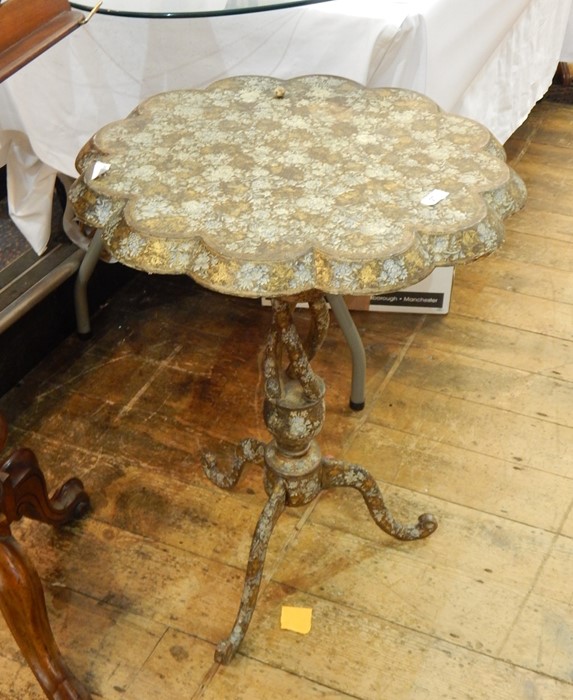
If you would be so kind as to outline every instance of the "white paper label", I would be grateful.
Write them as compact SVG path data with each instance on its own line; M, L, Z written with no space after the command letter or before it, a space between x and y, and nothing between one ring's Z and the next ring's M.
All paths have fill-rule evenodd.
M100 161L96 161L93 166L90 176L90 180L94 180L96 179L105 173L110 169L111 165Z
M449 196L448 192L439 189L435 189L426 195L421 199L421 204L427 206L433 206L435 205Z

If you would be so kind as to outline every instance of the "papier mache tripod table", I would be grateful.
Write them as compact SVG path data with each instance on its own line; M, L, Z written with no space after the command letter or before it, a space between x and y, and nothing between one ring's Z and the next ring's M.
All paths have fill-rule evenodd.
M399 89L368 89L345 79L328 76L307 76L284 81L266 77L249 76L224 79L204 89L167 92L148 99L125 119L102 128L77 156L79 176L69 194L79 220L99 230L110 253L122 263L151 273L186 274L205 287L230 295L272 298L272 321L264 352L264 421L273 439L267 444L247 438L239 446L230 470L218 468L212 455L205 456L204 471L215 484L225 489L236 485L246 461L262 463L268 499L254 532L239 612L230 636L217 647L216 659L225 664L234 656L245 634L254 611L270 534L284 507L308 504L324 489L343 485L360 491L376 525L396 539L411 540L429 536L438 525L432 514L422 514L414 524L400 524L392 517L373 478L360 466L322 456L316 439L323 426L325 385L309 365L327 333L329 314L324 295L365 295L398 289L423 279L436 266L470 262L495 250L503 240L503 219L523 205L526 188L506 162L503 149L485 128L469 120L442 112L434 103L418 93ZM311 321L309 334L301 340L293 319L299 301L308 301Z

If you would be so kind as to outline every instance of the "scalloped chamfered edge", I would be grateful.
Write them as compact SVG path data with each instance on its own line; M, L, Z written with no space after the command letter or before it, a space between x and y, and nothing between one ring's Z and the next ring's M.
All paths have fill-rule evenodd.
M525 186L519 177L506 163L504 150L487 129L472 120L442 112L433 101L417 93L396 88L365 88L351 81L330 76L308 76L282 81L273 78L247 76L239 78L227 78L201 90L175 91L154 96L145 101L124 120L107 126L98 132L78 155L77 166L82 175L70 190L70 197L79 218L89 225L102 229L102 238L114 257L132 267L150 272L188 274L201 284L216 291L249 297L290 295L312 288L335 294L378 294L414 284L428 275L434 267L468 262L494 251L503 241L505 218L522 207L526 196ZM428 234L414 228L407 245L380 257L355 252L349 244L338 256L314 241L298 247L290 245L283 258L246 254L237 243L234 249L217 248L210 237L190 224L184 232L170 237L164 234L169 221L156 225L156 230L139 232L130 217L133 201L123 181L116 179L118 192L114 193L107 175L98 180L90 180L88 173L97 159L114 167L114 149L105 145L113 141L114 128L124 138L136 124L138 137L163 100L176 101L186 95L210 95L228 109L226 118L235 111L246 110L239 100L272 97L277 85L283 86L286 96L299 97L312 87L326 99L347 99L366 95L369 100L389 99L395 103L405 102L409 120L416 120L415 107L422 106L420 113L438 117L442 128L428 134L428 141L439 146L445 120L451 120L453 140L466 128L474 142L469 151L470 160L477 160L480 153L496 164L492 178L483 177L485 184L468 189L469 199L461 192L459 201L473 202L473 213L463 225L443 224L442 230ZM281 94L280 109L284 110L286 101ZM160 113L161 122L166 120L165 113Z

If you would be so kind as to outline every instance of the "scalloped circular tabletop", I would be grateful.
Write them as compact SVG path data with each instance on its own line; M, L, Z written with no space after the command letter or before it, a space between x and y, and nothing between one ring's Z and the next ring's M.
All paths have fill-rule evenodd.
M362 295L396 290L422 280L437 266L469 262L494 251L503 240L504 219L523 205L526 188L506 162L504 150L487 129L468 119L442 112L431 100L413 91L391 88L365 88L349 80L328 76L307 76L284 81L267 77L248 76L224 79L206 88L161 93L144 102L125 119L103 127L80 152L76 164L81 175L68 193L79 220L101 230L105 245L121 263L152 273L187 274L209 289L240 296L285 296L316 288L328 293Z

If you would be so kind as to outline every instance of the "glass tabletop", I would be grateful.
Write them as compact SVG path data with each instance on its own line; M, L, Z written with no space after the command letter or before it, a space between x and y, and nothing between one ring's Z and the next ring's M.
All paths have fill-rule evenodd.
M103 0L101 7L98 9L98 13L103 14L131 17L156 18L171 18L202 17L257 12L328 2L332 0ZM71 7L89 12L97 4L95 0L79 1L70 2Z

